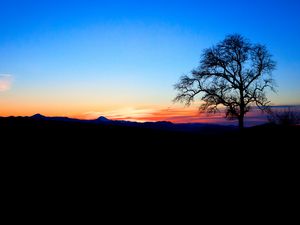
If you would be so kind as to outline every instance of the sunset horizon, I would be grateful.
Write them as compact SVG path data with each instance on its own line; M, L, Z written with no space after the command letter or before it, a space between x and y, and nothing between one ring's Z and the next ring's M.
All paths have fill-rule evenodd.
M229 126L237 126L236 120L229 120L225 118L224 113L224 109L214 114L209 114L205 112L199 112L199 110L194 107L194 108L187 107L183 108L164 108L158 109L157 107L154 111L153 107L150 109L136 109L130 108L119 110L104 112L97 112L93 111L84 113L79 115L73 114L46 114L38 112L29 114L25 114L7 115L1 117L26 117L43 116L51 118L55 118L66 117L66 118L82 120L84 121L95 120L99 118L106 118L112 121L123 121L143 123L148 122L170 122L176 124L209 124ZM248 113L245 119L245 126L248 127L265 124L269 122L268 117L269 117L268 113L262 113L259 109L255 108L250 112ZM281 105L277 106L271 106L274 112L284 112L290 109L297 113L300 113L300 105Z
M300 47L298 39L300 33L298 12L300 5L297 1L275 1L270 7L268 1L253 1L246 3L232 0L227 2L221 1L156 1L93 1L88 3L84 1L76 0L71 2L67 1L45 1L41 2L29 1L3 1L0 28L0 113L0 117L17 116L31 116L37 113L47 116L61 116L80 119L95 119L102 115L113 120L124 120L141 122L168 121L175 123L213 123L237 125L237 121L226 120L221 106L221 112L214 115L207 115L198 111L201 101L199 97L190 107L172 101L176 95L174 85L182 75L187 75L198 67L204 50L215 45L231 34L240 34L255 44L260 43L266 45L277 64L273 73L276 84L276 93L267 90L267 96L272 106L300 106L300 100ZM255 109L245 115L248 120L257 120L257 124L268 121ZM227 12L234 9L239 19Z

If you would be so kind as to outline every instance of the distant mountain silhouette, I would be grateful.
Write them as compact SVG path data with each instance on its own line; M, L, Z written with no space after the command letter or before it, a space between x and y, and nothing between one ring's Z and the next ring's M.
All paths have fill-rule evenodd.
M70 122L83 122L83 120L77 119L66 117L48 117L38 113L39 114L36 114L30 117L30 118L40 120L55 121Z
M95 121L100 122L110 122L112 121L103 116L100 116L100 117L95 120Z
M36 119L44 119L47 117L41 114L38 113L32 116L31 117L31 118Z
M31 116L32 119L37 120L53 121L62 122L70 122L90 124L97 124L110 125L126 127L148 128L152 129L170 131L196 132L202 131L208 132L208 133L217 131L224 132L222 131L233 130L237 128L234 126L230 126L210 124L200 123L187 123L175 124L171 122L167 121L147 122L136 122L121 120L111 120L103 116L93 120L83 120L65 117L47 117L43 115L39 114L34 114L36 115Z

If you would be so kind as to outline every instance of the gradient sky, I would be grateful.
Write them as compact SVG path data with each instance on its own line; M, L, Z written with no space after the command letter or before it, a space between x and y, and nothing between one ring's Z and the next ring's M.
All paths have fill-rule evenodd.
M274 105L300 104L300 0L229 0L225 1L203 0L153 0L149 1L119 0L80 0L34 0L1 0L0 27L0 115L29 115L40 113L50 116L58 115L85 118L91 118L103 115L113 118L121 118L145 120L170 118L181 115L189 121L188 116L198 117L196 106L186 110L182 105L171 103L176 93L172 87L182 75L197 67L202 50L222 40L227 34L239 33L249 38L252 42L266 44L278 64L274 75L278 85L278 93L269 95Z

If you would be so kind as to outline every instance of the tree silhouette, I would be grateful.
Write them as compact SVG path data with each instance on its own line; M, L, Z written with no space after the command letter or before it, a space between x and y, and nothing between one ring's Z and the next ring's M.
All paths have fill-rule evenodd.
M237 33L233 35L229 35L215 46L204 50L201 58L200 65L197 69L191 71L191 75L185 75L181 77L179 82L174 86L178 93L174 101L178 101L190 105L198 94L202 94L201 99L203 102L198 110L214 113L218 111L218 106L223 105L226 110L226 118L231 119L238 119L240 128L244 128L244 116L250 110L251 106L255 105L262 110L267 110L269 102L266 96L265 89L269 88L274 91L274 82L272 78L272 72L275 68L276 64L271 55L265 46L260 44L252 44L245 38Z

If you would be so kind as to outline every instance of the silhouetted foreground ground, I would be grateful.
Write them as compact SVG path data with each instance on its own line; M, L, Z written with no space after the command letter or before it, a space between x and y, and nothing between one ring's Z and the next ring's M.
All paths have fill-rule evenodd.
M106 151L110 149L121 150L127 151L133 149L147 152L150 148L154 151L161 150L181 149L183 151L209 151L213 149L224 149L238 151L255 151L259 149L266 150L276 150L280 145L283 151L285 146L288 148L294 148L298 145L300 130L300 126L287 127L283 127L271 125L265 125L245 129L243 133L239 132L238 129L219 127L209 127L194 131L177 131L153 128L122 126L123 125L100 124L44 120L27 117L11 117L7 118L0 118L0 130L3 144L11 147L16 146L21 146L26 149L38 149L42 151L45 147L55 150L68 151L73 149L85 151Z
M192 188L200 190L204 185L209 192L220 193L228 188L234 191L243 186L252 190L246 194L268 193L280 184L287 185L287 189L294 186L295 176L298 166L298 147L300 127L281 127L269 125L245 129L243 135L236 129L206 129L195 132L184 132L135 127L118 126L114 125L70 122L48 121L30 118L0 118L1 150L2 173L5 178L8 188L17 193L33 185L38 188L29 188L33 191L46 187L51 190L48 194L60 192L65 184L64 193L68 193L76 187L78 191L71 199L80 192L79 187L84 187L88 189L85 193L89 194L90 190L97 191L92 193L98 193L100 189L105 188L104 194L112 192L117 196L127 196L126 191L133 192L147 190L146 195L155 198L155 193L163 191L168 194L175 186L180 193L180 186L188 189L186 193ZM230 182L234 187L228 186ZM270 195L271 200L275 195ZM169 188L164 189L164 185ZM261 187L267 185L265 189ZM92 194L91 198L96 197Z

